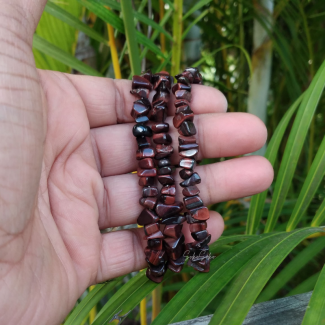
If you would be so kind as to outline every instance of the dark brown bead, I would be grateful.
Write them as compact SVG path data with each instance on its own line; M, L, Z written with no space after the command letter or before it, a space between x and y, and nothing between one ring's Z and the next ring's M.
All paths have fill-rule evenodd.
M192 232L191 234L194 240L195 239L196 241L200 241L204 239L208 236L208 234L207 230L201 230L203 231Z
M133 135L136 137L151 137L152 135L152 131L150 127L145 125L139 124L135 124L132 131L133 131Z
M146 272L146 276L152 281L156 283L161 283L163 279L163 276L157 277L159 276L155 276L152 272L151 274L151 269L149 268L147 268Z
M191 176L187 179L180 183L181 186L184 187L192 186L198 184L202 183L201 182L201 179L199 175L196 172L191 175L193 176Z
M207 224L204 220L204 222L200 222L191 224L189 225L189 229L191 233L195 232L199 232L203 230L206 230L207 228Z
M141 117L137 117L135 120L136 123L139 123L144 124L148 122L149 122L149 118L146 116L139 116Z
M150 249L157 250L162 250L163 248L163 240L161 239L151 239L149 240L148 241L148 246Z
M150 249L149 247L146 247L144 251L146 256L146 258L148 261L150 263L154 265L158 265L164 262L165 258L165 251L163 250L158 250L158 251Z
M137 137L136 139L138 146L139 149L143 148L147 148L150 147L151 144L149 139L146 137Z
M194 114L190 109L189 111L191 112L182 112L175 114L174 118L173 119L173 124L175 128L179 128L184 121L188 121L192 122L194 118Z
M151 109L148 115L149 119L152 121L159 122L157 123L162 123L165 121L166 115L166 107L162 105L157 105L152 108L154 109Z
M179 163L179 166L186 169L190 169L192 170L194 169L196 165L196 161L194 159L188 158L182 158Z
M180 216L174 216L167 218L164 219L159 222L162 224L178 224L182 223L186 221L186 217L182 215L178 215Z
M149 264L150 266L149 265L150 272L155 278L160 277L162 277L166 271L166 264L164 263L162 263L156 266Z
M156 212L158 216L164 219L175 215L180 213L182 211L183 207L183 203L178 201L179 202L176 202L172 205L167 205L163 203L159 202L158 203L156 207Z
M153 177L140 177L139 180L139 182L138 182L140 186L153 186L155 181L155 178Z
M175 76L176 79L178 80L183 77L187 78L191 84L192 82L193 84L194 78L193 74L189 71L183 71L182 73Z
M175 93L175 98L178 99L184 99L190 102L192 98L191 92L184 90L177 90Z
M168 260L167 267L174 272L179 273L181 271L186 259L185 256L181 255L178 259L175 260L171 259Z
M158 87L159 89L162 83L163 83L166 88L171 88L172 80L173 80L171 76L170 76L168 72L162 71L159 73L155 73L157 74L153 75L153 80L154 86L152 87L156 90Z
M159 221L159 217L156 215L154 211L148 209L144 209L140 214L137 220L138 225L144 226L149 224L156 223Z
M183 106L178 106L175 111L175 114L183 113L188 114L192 114L193 112L190 107L189 105L181 105Z
M183 267L184 266L175 266L172 264L168 262L167 264L168 270L169 268L172 272L176 273L180 273ZM170 258L169 260L171 260Z
M157 133L168 132L169 130L169 124L165 123L157 123L153 124L151 128L152 128L153 133Z
M160 230L159 225L158 223L152 223L144 226L144 231L146 236L149 236L159 231Z
M191 150L187 150L179 152L179 155L184 158L191 158L196 159L196 158L198 151L197 149L189 149Z
M209 272L210 268L210 260L206 258L201 261L191 261L193 260L189 259L188 264L188 266L190 266L194 268L196 270L200 272L205 272L203 273Z
M139 116L144 116L148 115L149 111L151 107L150 105L149 107L147 103L140 99L134 102L133 105L131 112L131 116L134 118L141 117Z
M160 230L158 231L157 232L152 234L153 235L147 236L143 239L151 240L152 239L160 239L164 238L164 236Z
M170 158L162 158L164 159L160 159L158 162L158 167L160 168L164 167L172 165L171 164L171 163L169 159Z
M152 104L155 105L158 103L163 102L167 104L169 101L170 97L170 93L166 91L158 90L156 94L154 95Z
M188 179L194 172L193 170L187 169L181 169L179 172L180 177L184 180Z
M198 196L184 197L183 199L186 209L190 210L192 209L196 209L203 206L204 204L201 198L197 195Z
M160 159L165 158L169 156L173 153L173 146L169 145L157 145L156 148L156 152L155 159L159 160Z
M187 197L198 195L200 192L197 186L193 185L194 186L185 187L182 192L183 195Z
M158 196L159 192L157 187L144 187L143 190L143 197L153 197Z
M211 239L211 235L209 234L207 237L202 240L192 242L191 245L192 248L195 249L201 249L201 248L209 243Z
M172 174L175 170L176 169L172 166L164 166L166 167L159 168L158 171L158 175L168 175Z
M158 175L158 179L159 183L163 185L163 186L170 185L176 184L175 183L175 182L174 178L170 175Z
M182 233L182 229L183 225L181 224L169 224L165 226L163 233L165 236L174 238L176 239L180 237Z
M196 135L196 129L194 123L190 121L184 121L180 126L178 130L179 134L186 136Z
M196 144L196 137L192 136L188 136L180 135L178 138L179 144L180 146L183 145Z
M130 93L138 98L148 98L150 93L150 90L148 89L142 88L138 88L140 89L134 89L130 91Z
M166 195L175 196L176 194L176 186L174 185L169 185L171 186L166 186L162 187L160 192L162 195Z
M185 90L190 92L191 90L191 84L186 84L179 82L175 84L172 88L172 91L174 95L176 91L181 90Z
M152 73L150 69L149 69L146 71L141 73L141 77L145 78L146 79L151 83L152 83Z
M153 142L157 144L163 144L168 145L172 143L172 139L171 136L167 133L158 133L153 135Z
M200 207L196 209L190 211L191 216L195 219L200 220L205 220L209 219L210 216L209 211L207 207Z
M163 242L166 250L167 255L172 259L175 260L182 256L184 252L185 248L184 241L185 240L183 235L177 239L171 238L165 238Z
M178 77L177 81L179 82L177 83L182 83L188 85L190 85L191 84L188 78L184 77L185 76L182 76Z
M189 107L190 103L188 100L184 99L176 99L174 103L174 106L177 108L181 106L188 105Z
M179 148L180 153L182 151L192 150L193 149L197 149L199 152L199 145L196 143L190 143L188 144L183 144L179 145L178 150Z
M140 177L154 177L158 174L157 173L156 169L152 168L153 169L144 169L138 168L137 171L137 175Z
M191 243L187 243L185 246L187 251L183 254L186 256L194 256L195 254L195 259L196 261L204 259L208 256L209 256L209 245L199 246L195 244L199 243L195 241ZM194 247L193 245L194 243Z
M156 205L158 201L158 198L156 197L141 197L139 201L141 205L148 209L153 210L154 210Z
M146 158L141 160L140 160L138 164L139 167L145 169L155 168L154 167L154 162L152 158Z
M176 203L175 202L175 196L162 195L160 198L160 201L163 202L163 203L168 205Z
M139 160L146 158L154 158L155 156L155 150L151 147L147 148L144 148L137 150L136 155L136 159Z
M152 90L152 85L149 80L146 79L146 78L136 75L134 75L132 79L132 89L136 89L143 88L147 89Z

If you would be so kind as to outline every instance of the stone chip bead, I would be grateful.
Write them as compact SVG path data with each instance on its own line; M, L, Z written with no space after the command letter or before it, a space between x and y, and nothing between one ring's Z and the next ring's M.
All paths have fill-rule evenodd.
M162 250L163 248L163 239L151 239L147 241L148 245L148 249L149 248L153 250Z
M166 225L163 231L163 234L167 237L169 237L177 239L182 235L182 229L183 225L181 224L169 224L167 225Z
M189 229L191 233L195 232L199 232L203 230L206 230L207 228L207 223L208 222L205 221L201 222L189 224Z
M162 167L158 169L158 175L165 175L172 174L175 170L176 169L172 166L164 166L166 167Z
M138 176L141 177L155 177L157 174L157 172L155 168L149 169L144 169L138 168L137 171Z
M160 122L162 123L157 123L153 124L151 128L152 128L152 132L155 133L167 133L169 130L169 125L170 124L166 123Z
M159 160L160 159L165 158L170 156L173 152L174 151L173 146L169 145L160 145L160 144L156 146L156 152L155 159Z
M140 177L139 180L139 185L142 186L153 186L155 181L155 178L153 177Z
M133 135L136 137L151 137L152 135L152 131L150 127L145 125L139 124L135 124L133 128Z
M163 195L167 195L174 196L176 195L176 186L174 185L166 185L168 186L163 186L161 189L160 193Z
M131 94L141 99L144 98L148 98L150 93L150 90L148 89L142 88L138 88L140 89L134 89L130 91Z
M184 121L180 126L178 130L179 134L184 136L188 136L195 135L196 133L196 129L194 123L190 121Z
M194 172L193 170L189 169L181 169L179 172L180 177L184 180L188 179Z
M172 271L178 273L181 271L186 259L185 256L180 256L179 258L175 260L169 259L167 265L168 268Z
M182 256L184 252L185 248L185 247L184 243L185 239L183 234L182 236L176 239L171 237L165 238L163 243L165 247L167 255L172 259L175 260Z
M154 162L152 158L145 158L143 159L138 162L138 166L143 169L148 169L153 168L155 167Z
M178 137L178 141L180 146L183 145L196 144L196 140L197 140L195 136L187 136L181 135ZM192 149L192 147L190 148L187 147L187 148L183 150Z
M172 224L180 224L185 222L186 221L186 217L183 215L177 215L179 216L174 216L170 217L160 220L161 225L162 224L167 224L165 225Z
M191 234L194 240L195 239L196 241L200 241L204 239L209 235L207 231L208 230L201 230L203 231L192 232Z
M178 148L179 150L179 152L191 150L195 150L199 151L199 145L196 143L191 143L187 144L180 144Z
M176 99L184 99L190 102L192 98L192 95L190 91L184 90L177 90L176 92L175 90L175 95Z
M174 178L170 175L158 175L158 182L164 186L171 185L173 185L175 182Z
M195 209L196 209L203 206L204 205L202 200L197 194L196 196L184 197L183 199L186 209L190 210Z
M181 90L185 90L190 92L191 90L191 84L189 83L185 84L187 83L181 83L179 79L178 82L179 83L174 84L173 88L172 86L172 91L175 95L176 91Z
M193 185L194 186L190 186L183 188L182 193L185 197L189 197L194 196L199 194L200 192L197 186Z
M154 211L148 209L144 209L140 214L137 220L137 223L142 226L145 226L151 224L157 223L159 220L159 218Z
M192 122L194 118L194 114L192 110L188 107L190 106L183 106L179 108L178 108L175 115L173 119L173 123L175 128L179 128L183 122L187 121ZM181 108L184 108L182 111Z
M203 206L204 207L201 207L190 210L190 213L193 218L197 220L205 220L209 219L210 216L208 208Z
M190 158L182 158L179 163L179 166L185 169L189 169L192 170L194 169L196 165L196 161L194 159Z
M141 76L134 75L132 79L132 89L136 89L143 88L147 89L152 90L153 87L151 83L148 79Z
M172 139L171 136L167 133L158 133L153 135L153 142L157 144L163 144L168 145L172 143Z
M198 184L202 183L201 182L201 179L199 175L195 172L189 177L189 178L180 183L181 186L184 187L192 186Z
M151 108L151 105L149 101L145 98L141 98L133 103L133 106L131 112L131 116L135 119L142 116L147 116Z
M158 198L156 197L143 197L139 199L139 203L144 207L151 210L154 210L158 201Z
M154 158L155 156L155 150L151 147L147 148L142 148L138 150L137 149L136 155L136 159L139 160L146 158Z
M146 236L149 236L159 231L160 230L159 225L158 223L152 223L144 226L144 231Z
M175 196L162 195L161 197L160 195L160 198L161 202L162 202L168 205L176 203L175 202Z
M180 151L179 154L182 158L191 158L196 159L198 152L198 150L196 149L189 149L191 150Z
M158 251L150 249L151 248L147 247L145 249L146 260L147 258L148 262L154 265L158 265L164 262L165 260L165 251L163 250L158 250Z
M147 268L146 272L146 276L152 281L156 283L161 283L163 279L163 276L157 277L159 276L154 275L151 270L151 268Z
M164 123L164 120L165 122L167 112L166 111L166 106L162 104L161 105L157 104L156 104L149 113L148 116L150 120L159 123Z
M169 158L162 158L164 159L160 159L158 162L158 168L161 168L171 166L171 163Z
M171 205L168 205L161 202L158 202L157 206L156 207L156 212L159 217L164 219L175 215L180 213L182 211L183 207L183 203L178 201Z
M166 265L163 263L156 266L154 265L150 265L150 273L156 277L156 278L159 277L163 276L166 271Z
M157 187L143 187L143 191L142 193L143 197L153 197L158 196L159 192Z
M151 143L150 145L150 140L146 137L137 137L136 139L138 146L139 149L143 148L147 148L150 147Z

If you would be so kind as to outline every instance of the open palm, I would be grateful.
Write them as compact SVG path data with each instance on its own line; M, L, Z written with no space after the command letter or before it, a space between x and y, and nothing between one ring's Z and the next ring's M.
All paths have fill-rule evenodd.
M66 316L78 298L88 286L145 267L143 248L145 243L141 229L124 230L101 234L100 229L134 224L141 209L138 203L141 192L136 175L130 173L137 168L135 158L136 142L132 135L132 120L130 112L134 98L129 93L130 81L68 75L47 71L36 71L31 46L32 36L45 1L32 1L14 0L9 3L0 0L2 9L2 22L0 28L0 72L0 239L0 324L57 324ZM237 113L226 113L226 100L220 92L210 87L194 85L192 108L197 115L196 121L202 158L234 156L252 152L260 148L266 140L266 130L261 121L252 115ZM272 181L273 171L268 161L261 157L249 156L198 167L202 180L200 187L202 198L207 205L260 192L268 187ZM221 235L223 228L222 218L215 212L211 212L208 226L214 241ZM172 136L175 144L178 135L174 129ZM185 234L189 240L189 231L185 226Z

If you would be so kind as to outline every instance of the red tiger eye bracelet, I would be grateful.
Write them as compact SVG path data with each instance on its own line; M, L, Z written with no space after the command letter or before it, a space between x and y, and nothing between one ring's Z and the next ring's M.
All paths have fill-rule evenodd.
M187 211L186 216L190 231L194 241L185 245L189 256L188 265L201 272L208 272L210 268L209 249L208 244L211 240L211 236L206 229L207 225L206 221L209 217L209 212L199 195L200 192L197 184L201 183L201 178L194 170L195 168L197 155L200 149L195 137L196 133L196 129L193 122L194 118L194 114L190 107L190 102L192 97L191 90L191 84L202 84L202 77L197 68L187 68L180 74L176 76L177 82L172 89L176 99L174 104L176 109L173 121L174 126L178 129L179 137L179 151L180 159L179 166L182 168L179 173L183 180L180 184L183 188L182 192L184 196L183 201Z

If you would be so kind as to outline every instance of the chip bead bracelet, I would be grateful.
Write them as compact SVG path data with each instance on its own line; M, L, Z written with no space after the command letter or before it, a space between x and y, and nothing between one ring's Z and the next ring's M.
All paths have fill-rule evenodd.
M207 230L207 223L206 221L209 217L209 212L199 195L200 192L197 184L201 183L201 178L194 170L195 168L197 155L199 151L199 146L196 140L196 129L194 123L194 114L190 107L190 102L192 97L191 88L191 84L202 84L202 77L197 68L187 68L180 74L176 76L177 82L172 88L172 91L175 96L175 115L173 119L173 123L179 134L179 154L180 158L179 165L182 168L179 173L180 177L184 180L180 184L183 189L182 191L184 204L187 211L186 216L190 231L194 241L185 245L188 257L189 255L188 265L201 272L208 272L210 268L209 249L208 244L211 240L211 236Z

